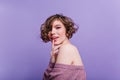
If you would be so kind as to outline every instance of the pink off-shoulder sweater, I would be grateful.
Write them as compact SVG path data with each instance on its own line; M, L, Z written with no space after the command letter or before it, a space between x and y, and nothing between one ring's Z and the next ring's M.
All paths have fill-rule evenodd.
M72 65L60 64L56 63L58 64L50 63L49 63L48 67L44 73L43 80L86 80L86 73L84 67L85 66L78 66Z

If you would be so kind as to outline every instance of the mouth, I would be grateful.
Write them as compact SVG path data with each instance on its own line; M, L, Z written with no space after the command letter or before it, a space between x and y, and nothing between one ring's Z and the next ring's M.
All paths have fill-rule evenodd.
M60 37L52 37L51 39L55 41Z

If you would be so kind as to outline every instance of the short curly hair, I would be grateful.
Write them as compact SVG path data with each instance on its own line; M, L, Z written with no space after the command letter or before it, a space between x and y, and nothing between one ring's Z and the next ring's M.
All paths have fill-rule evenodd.
M43 41L44 42L46 43L50 41L49 37L48 36L49 31L53 30L52 29L52 23L56 20L58 20L62 22L62 23L65 27L66 31L66 35L69 40L73 35L73 33L74 33L78 30L78 26L75 27L75 25L76 25L70 17L65 16L61 14L56 14L54 15L53 15L47 18L45 22L41 25L40 29L41 33L40 35L42 35L40 37Z

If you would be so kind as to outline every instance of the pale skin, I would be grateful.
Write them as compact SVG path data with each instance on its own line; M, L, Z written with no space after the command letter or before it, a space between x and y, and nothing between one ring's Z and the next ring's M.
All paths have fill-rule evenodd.
M51 57L51 62L57 64L61 64L72 65L76 65L83 66L83 65L78 49L73 45L72 45L68 38L66 36L66 31L65 27L62 23L61 21L57 20L55 20L52 25L52 29L51 33L50 31L48 35L51 40L52 44Z

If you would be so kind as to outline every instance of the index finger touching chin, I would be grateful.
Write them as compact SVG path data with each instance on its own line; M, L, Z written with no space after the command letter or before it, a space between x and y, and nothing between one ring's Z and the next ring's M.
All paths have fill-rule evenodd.
M54 48L54 40L52 40L52 48Z

